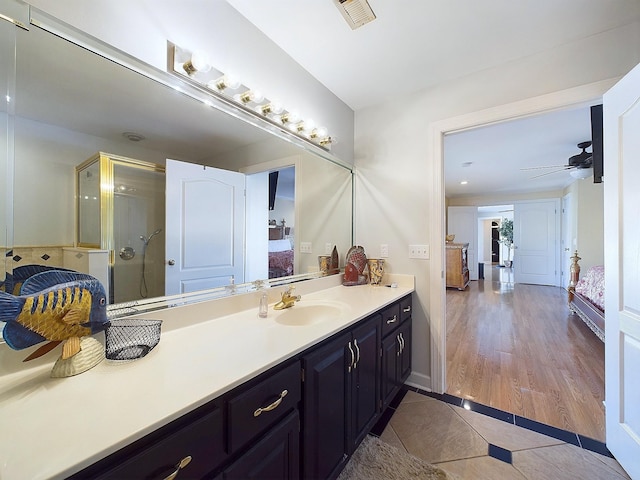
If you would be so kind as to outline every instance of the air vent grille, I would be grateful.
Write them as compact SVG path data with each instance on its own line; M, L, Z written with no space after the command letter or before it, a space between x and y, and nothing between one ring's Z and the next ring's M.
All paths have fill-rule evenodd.
M376 17L370 6L366 0L333 0L335 4L351 28L354 29L358 28L375 19Z

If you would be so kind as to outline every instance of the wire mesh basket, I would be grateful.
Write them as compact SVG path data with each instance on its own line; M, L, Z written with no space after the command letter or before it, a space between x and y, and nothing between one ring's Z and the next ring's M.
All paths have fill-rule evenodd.
M114 360L132 360L141 358L148 354L160 341L161 326L162 320L136 319L117 319L111 321L111 325L105 330L105 355L107 359Z

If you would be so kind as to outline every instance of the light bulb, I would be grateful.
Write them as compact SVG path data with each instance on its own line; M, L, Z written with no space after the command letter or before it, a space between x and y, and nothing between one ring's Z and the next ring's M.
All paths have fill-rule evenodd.
M264 98L262 94L259 90L249 90L243 93L234 95L234 99L239 102L246 104L251 102L258 103L262 102Z
M207 83L207 87L213 90L217 90L221 92L227 88L233 90L237 89L240 85L239 81L228 74L224 74L224 75L218 78Z
M198 72L207 73L211 68L211 66L208 57L205 52L199 51L194 51L191 55L190 60L184 63L183 67L185 71L188 75L192 75Z

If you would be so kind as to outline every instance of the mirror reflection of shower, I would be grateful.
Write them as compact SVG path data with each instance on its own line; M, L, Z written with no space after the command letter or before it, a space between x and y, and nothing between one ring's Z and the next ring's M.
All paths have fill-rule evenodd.
M162 228L158 228L152 233L147 237L144 234L139 237L142 242L143 240L141 275L139 289L140 296L143 298L147 298L148 294L148 290L146 278L146 257L147 249L152 238L162 232Z

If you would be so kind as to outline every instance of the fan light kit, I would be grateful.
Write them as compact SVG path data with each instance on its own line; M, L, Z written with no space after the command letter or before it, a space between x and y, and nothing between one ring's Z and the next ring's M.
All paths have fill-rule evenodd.
M328 150L332 145L337 143L336 137L330 135L325 127L317 126L312 119L302 120L296 112L287 110L279 101L267 99L258 89L248 87L228 73L223 72L213 68L207 55L203 52L186 50L168 42L168 68L169 72L182 78L195 85L213 97L220 98L227 102L231 102L236 106L251 114L288 131L293 134ZM208 100L203 102L208 105L214 105Z
M571 170L568 172L573 178L582 179L590 177L593 173L592 163L593 161L593 153L585 151L593 144L590 140L576 144L578 148L583 149L580 153L572 156L568 159L568 163L564 165L559 165L543 166L524 168L521 170L530 170L553 169L530 178L533 179L563 171Z

